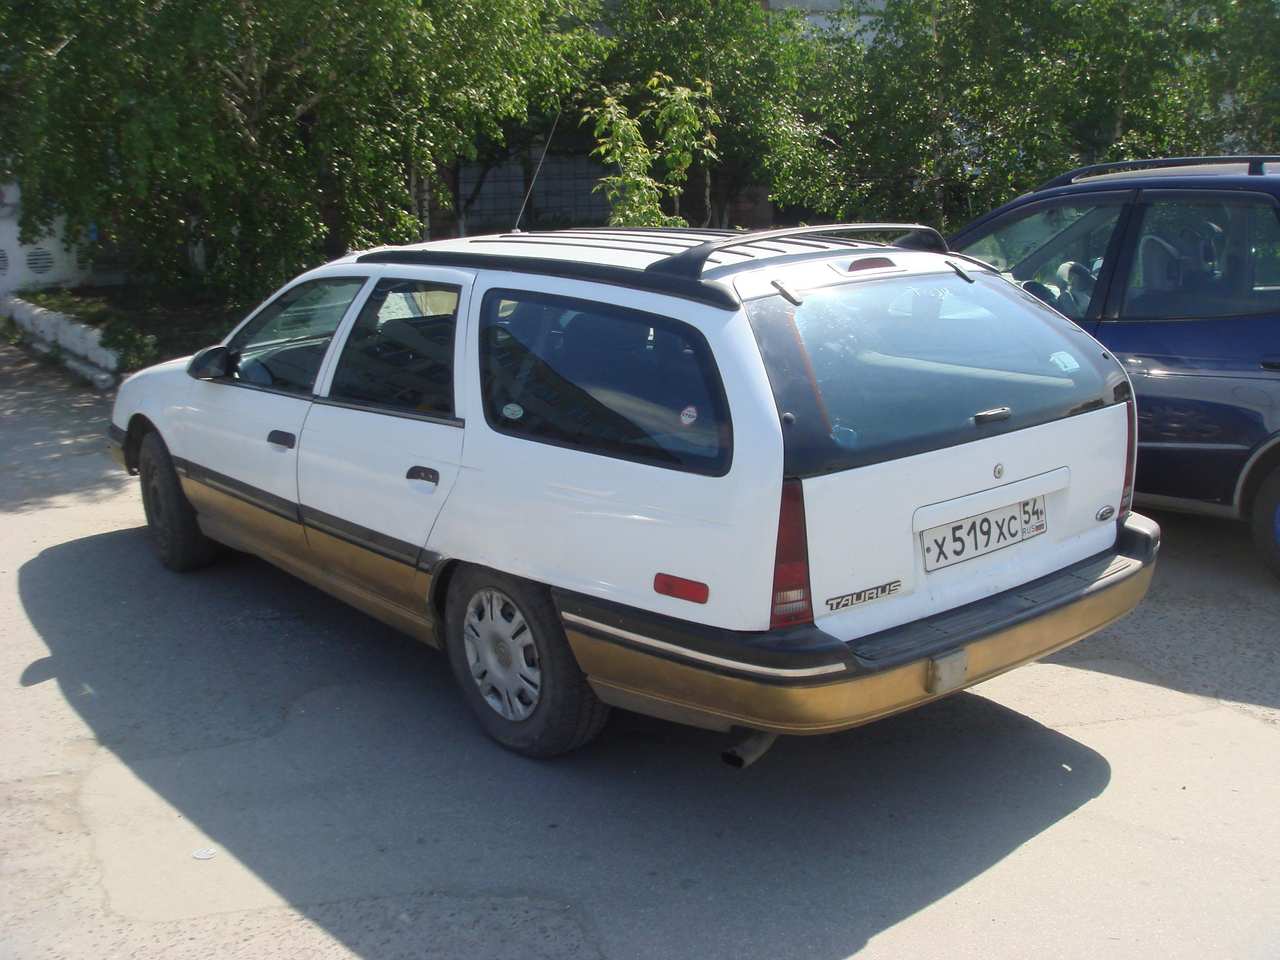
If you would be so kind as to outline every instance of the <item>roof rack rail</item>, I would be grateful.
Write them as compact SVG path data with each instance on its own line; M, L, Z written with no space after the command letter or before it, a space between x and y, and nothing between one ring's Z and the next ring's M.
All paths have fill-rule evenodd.
M740 302L730 290L714 282L679 275L653 274L635 268L571 260L549 259L490 253L450 250L389 248L357 255L357 262L484 269L555 276L644 289L652 292L670 295L724 309L736 309Z
M708 259L712 254L730 248L763 241L780 240L796 237L833 233L905 231L906 235L892 245L947 253L947 243L938 230L924 225L907 223L843 223L785 228L739 233L714 239L658 261L645 268L645 272L694 279L699 279Z
M1267 163L1280 163L1280 156L1262 155L1240 155L1236 156L1199 156L1120 161L1093 164L1077 168L1055 177L1035 189L1039 190L1068 185L1082 178L1110 172L1131 171L1151 169L1248 163L1248 175L1260 175L1264 174L1263 165Z

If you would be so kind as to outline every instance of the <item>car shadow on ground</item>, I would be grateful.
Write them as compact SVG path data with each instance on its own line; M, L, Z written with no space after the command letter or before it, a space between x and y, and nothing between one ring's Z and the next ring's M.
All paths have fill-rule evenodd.
M1143 604L1122 622L1050 658L1053 663L1115 672L1185 692L1280 709L1280 645L1275 624L1280 623L1280 582L1267 571L1255 553L1246 524L1207 517L1152 512L1162 531L1162 544L1152 588Z
M14 346L0 342L0 416L4 417L6 447L0 467L0 511L17 512L37 508L56 496L68 494L96 496L118 491L129 479L109 457L103 456L110 413L110 400L72 382L64 372Z
M955 890L1102 792L1111 777L1107 760L1081 744L980 696L963 694L899 718L831 737L785 739L754 768L735 772L717 759L729 738L616 712L599 741L557 762L533 762L505 752L481 736L452 686L445 659L255 559L236 556L196 575L176 576L159 567L140 528L91 536L47 549L18 570L24 610L51 652L19 677L23 686L55 681L101 743L114 752L137 778L310 920L365 958L417 955L380 898L413 892L465 897L527 897L562 905L581 930L586 954L619 957L848 957L878 933Z

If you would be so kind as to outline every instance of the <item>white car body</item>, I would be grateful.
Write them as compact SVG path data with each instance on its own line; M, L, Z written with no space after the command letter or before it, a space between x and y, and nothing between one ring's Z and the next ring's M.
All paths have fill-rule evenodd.
M983 272L980 266L933 252L810 240L797 247L762 242L708 267L695 282L719 294L715 303L663 291L640 273L663 258L662 243L716 241L709 233L600 232L459 239L380 251L411 262L377 262L357 253L306 273L281 291L322 277L363 281L328 345L310 394L294 395L234 380L194 380L183 358L141 371L121 385L111 421L132 468L140 429L160 432L206 534L265 557L424 640L441 643L440 600L431 585L450 564L478 564L551 589L579 664L604 701L700 725L803 733L839 729L942 695L1078 639L1132 608L1148 585L1159 535L1152 523L1128 514L1124 487L1131 482L1132 404L1121 399L1050 421L824 474L802 478L811 628L823 636L823 657L798 651L794 666L776 644L758 656L751 638L777 636L775 580L787 442L768 367L745 304L847 284ZM731 459L723 475L675 469L509 434L485 417L479 334L485 295L494 290L528 291L614 305L677 320L706 339L732 421ZM331 399L337 358L374 286L382 278L424 281L457 289L452 415L418 416ZM951 566L926 571L923 531L1039 497L1049 520L1045 533ZM1033 639L1014 614L995 631L964 633L964 665L935 642L907 661L892 651L911 647L911 630L959 630L954 613L999 596L1003 612L1026 584L1052 593L1055 575L1071 568L1079 595L1037 611L1029 592L1026 618L1043 613ZM654 589L659 573L706 587L705 601L695 603ZM850 273L852 263L870 253L890 256L891 267ZM954 375L955 365L912 359L931 375ZM1105 350L1080 330L1070 351ZM267 442L274 430L293 437L293 446ZM708 415L690 404L685 420ZM432 479L407 479L416 466ZM583 261L604 268L596 280ZM558 261L569 276L546 271ZM685 646L682 629L700 638Z

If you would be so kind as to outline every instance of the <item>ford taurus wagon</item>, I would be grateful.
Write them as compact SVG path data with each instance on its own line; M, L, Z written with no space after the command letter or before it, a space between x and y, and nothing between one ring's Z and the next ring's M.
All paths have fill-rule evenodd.
M110 430L120 462L140 476L147 523L161 562L178 571L209 563L222 545L253 553L446 653L465 699L491 737L525 755L550 756L582 745L600 731L610 706L751 737L834 732L917 706L1068 646L1129 612L1149 588L1160 530L1132 511L1136 418L1128 375L1097 340L986 265L952 254L933 230L897 225L844 225L751 233L611 228L468 238L354 253L291 281L214 347L140 372L120 386Z

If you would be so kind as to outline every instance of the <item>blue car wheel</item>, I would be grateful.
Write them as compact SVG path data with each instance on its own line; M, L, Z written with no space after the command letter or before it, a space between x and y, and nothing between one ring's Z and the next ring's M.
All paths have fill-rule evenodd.
M1263 561L1276 576L1280 578L1280 467L1271 472L1263 482L1254 500L1251 521L1253 537L1256 547Z

